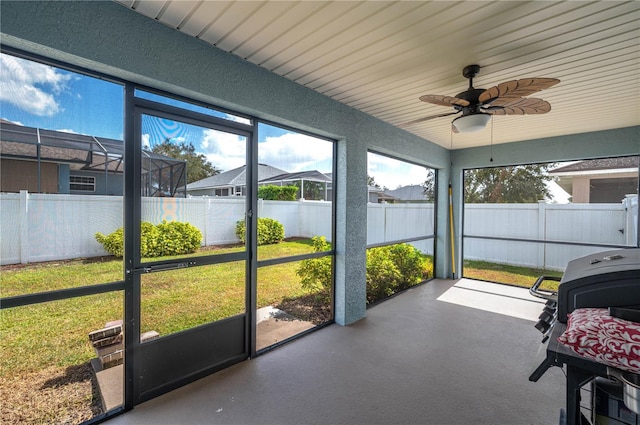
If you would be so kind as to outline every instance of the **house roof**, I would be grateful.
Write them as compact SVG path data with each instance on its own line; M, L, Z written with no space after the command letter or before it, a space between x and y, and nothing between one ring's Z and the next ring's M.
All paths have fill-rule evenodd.
M306 171L291 173L286 173L262 179L259 180L260 183L265 183L287 181L305 180L319 182L332 182L331 178L327 175L315 170Z
M424 187L420 185L410 185L406 186L400 187L394 190L386 190L384 193L398 200L405 201L426 201L427 199L424 193Z
M571 172L578 172L602 170L626 169L633 168L637 169L640 163L640 156L632 156L630 157L623 157L599 159L587 160L581 161L554 169L548 172L552 174Z
M72 170L83 170L104 171L106 166L108 171L115 173L123 173L124 141L114 139L29 127L11 123L5 120L0 120L0 155L4 158L9 158L33 160L38 158L43 161L69 164ZM143 157L150 161L142 161L143 170L155 169L178 165L185 166L187 162L149 151L143 149ZM37 145L41 146L38 154Z
M243 166L194 182L187 185L187 191L192 190L197 190L228 187L233 186L242 186L246 185L246 166ZM264 164L258 164L258 180L269 178L278 175L286 174L286 171Z

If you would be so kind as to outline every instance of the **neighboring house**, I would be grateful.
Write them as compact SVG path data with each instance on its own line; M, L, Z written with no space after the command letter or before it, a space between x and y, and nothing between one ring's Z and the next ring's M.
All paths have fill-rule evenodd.
M424 187L421 185L409 185L407 186L401 186L394 190L382 189L372 186L368 186L368 195L369 203L424 203L429 201L424 193Z
M123 196L124 160L124 143L120 140L22 126L0 119L0 192L17 192L24 190L35 193L108 195ZM176 196L180 187L184 187L186 176L186 162L143 150L142 161L142 196Z
M212 176L187 184L187 196L216 196L220 197L229 196L242 196L246 195L246 166L243 166ZM274 176L286 174L286 171L264 164L258 164L258 180L267 179Z
M388 202L390 203L396 200L393 196L389 195L381 188L369 185L367 186L368 194L368 203L383 203Z
M392 197L394 203L421 203L428 202L427 196L425 194L425 190L424 186L420 185L409 185L400 187L394 190L386 190L385 193L388 196Z
M259 179L259 185L265 185L288 186L297 186L299 189L297 195L297 199L318 200L331 200L332 183L332 179L330 175L324 174L316 170L291 173L285 173L268 178L263 178Z
M555 177L558 185L571 195L573 203L619 203L627 194L638 194L639 156L634 156L580 161L549 171L549 175Z
M292 173L264 164L258 164L258 185L296 186L300 189L296 197L311 200L331 200L332 181L331 177L316 170ZM214 196L221 197L246 195L246 167L242 166L192 183L187 185L187 195L192 196Z

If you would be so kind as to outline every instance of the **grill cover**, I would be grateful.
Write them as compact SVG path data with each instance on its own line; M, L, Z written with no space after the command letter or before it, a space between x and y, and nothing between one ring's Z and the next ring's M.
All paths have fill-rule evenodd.
M558 287L558 322L567 323L567 314L578 308L603 307L640 307L640 248L629 248L600 252L575 259L569 262Z

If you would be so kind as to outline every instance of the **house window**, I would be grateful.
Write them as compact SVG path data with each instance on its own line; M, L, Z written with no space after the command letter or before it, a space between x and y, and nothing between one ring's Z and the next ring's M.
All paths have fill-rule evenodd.
M84 176L70 175L70 190L74 191L91 192L95 192L95 177L89 176Z

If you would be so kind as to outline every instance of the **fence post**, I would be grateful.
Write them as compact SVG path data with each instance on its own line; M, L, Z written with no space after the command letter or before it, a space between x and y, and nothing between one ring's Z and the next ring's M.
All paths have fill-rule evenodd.
M638 194L627 194L622 202L624 206L625 214L625 228L623 229L625 236L625 243L629 246L638 246L639 229L637 228L639 208L638 201Z
M29 241L29 237L28 196L28 191L24 190L20 190L20 242L20 262L23 264L28 264L30 257Z
M383 202L383 242L387 242L387 206L387 202Z
M204 196L203 198L204 216L204 235L203 246L209 246L207 237L209 229L209 215L210 201L208 196Z
M538 240L542 240L546 241L546 212L547 206L546 201L542 200L538 200ZM546 267L546 243L537 243L538 250L537 257L537 264L538 268L545 269Z

